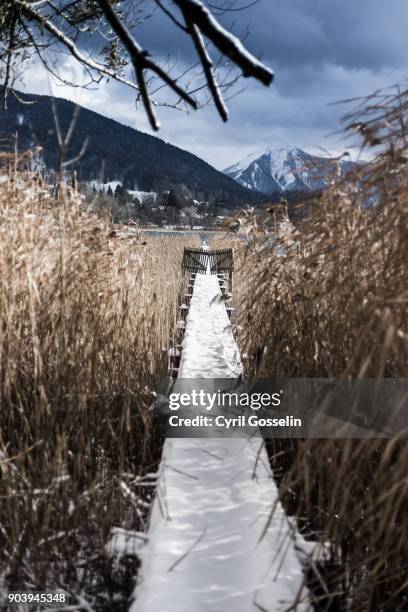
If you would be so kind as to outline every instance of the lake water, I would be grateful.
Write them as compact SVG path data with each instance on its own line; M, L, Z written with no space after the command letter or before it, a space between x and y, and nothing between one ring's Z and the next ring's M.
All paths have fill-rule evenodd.
M204 230L184 230L186 231L179 230L163 229L165 230L155 229L143 229L139 231L147 236L164 237L184 237L191 236L195 235L199 237L202 242L207 242L214 237L218 233Z

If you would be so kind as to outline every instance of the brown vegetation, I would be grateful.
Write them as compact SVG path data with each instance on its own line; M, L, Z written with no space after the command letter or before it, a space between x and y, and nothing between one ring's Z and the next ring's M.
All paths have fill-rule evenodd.
M133 585L137 558L113 558L106 547L113 527L143 530L152 487L140 487L137 480L156 470L161 445L153 429L149 407L154 399L152 392L168 376L166 348L171 342L182 280L181 263L184 240L175 238L145 238L132 228L111 225L83 209L81 196L64 186L57 203L37 175L18 169L20 161L3 168L0 188L0 556L1 592L8 588L53 589L59 587L83 596L99 609L112 609L115 592L123 594Z
M310 215L296 227L287 222L276 224L273 220L258 227L246 220L248 241L240 250L240 341L243 351L248 354L248 371L265 378L344 377L408 377L408 326L407 322L408 280L408 143L406 137L408 94L380 94L367 100L359 112L347 118L348 129L363 135L365 146L373 146L377 152L373 161L328 190L310 210ZM406 440L308 440L269 441L268 445L282 500L289 513L297 516L299 526L308 537L328 543L330 561L319 569L324 581L312 570L315 593L319 594L318 610L331 610L396 612L408 609L408 521L407 482L408 448Z

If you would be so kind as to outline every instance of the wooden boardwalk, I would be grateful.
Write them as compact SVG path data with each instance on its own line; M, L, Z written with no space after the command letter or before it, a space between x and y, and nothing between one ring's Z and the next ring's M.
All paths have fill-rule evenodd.
M299 598L298 612L310 609L302 600L305 595L302 568L297 558L286 516L277 499L278 495L261 438L187 438L167 439L164 446L160 478L149 531L149 542L142 551L142 566L131 612L284 612ZM231 327L216 275L198 273L195 280L183 345L179 376L185 378L235 378L242 370L238 348L232 335Z

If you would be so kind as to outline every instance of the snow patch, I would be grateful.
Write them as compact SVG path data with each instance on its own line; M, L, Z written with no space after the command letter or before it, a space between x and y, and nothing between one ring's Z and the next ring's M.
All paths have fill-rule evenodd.
M134 198L137 199L143 203L143 202L148 201L152 201L155 203L157 199L157 193L152 191L129 190L128 189L128 193Z
M328 157L313 155L295 146L283 145L273 145L260 152L254 153L224 170L224 173L249 189L266 192L320 189L327 186L330 176L338 162L341 175L342 168L346 168L345 164L350 164L349 160L338 160Z
M91 180L93 181L88 182L89 187L96 190L98 192L108 193L107 192L110 188L112 192L113 193L114 193L118 186L122 186L122 182L117 180L110 181L105 183L100 181L95 180Z

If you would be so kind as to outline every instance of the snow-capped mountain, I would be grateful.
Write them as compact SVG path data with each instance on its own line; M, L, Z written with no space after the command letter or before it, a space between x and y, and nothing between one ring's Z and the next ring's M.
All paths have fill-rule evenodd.
M290 191L310 191L325 188L331 176L345 173L353 167L353 162L342 160L338 161L327 157L313 155L295 146L274 145L261 152L251 154L239 162L225 169L223 173L239 182L242 186L265 193L276 193Z

